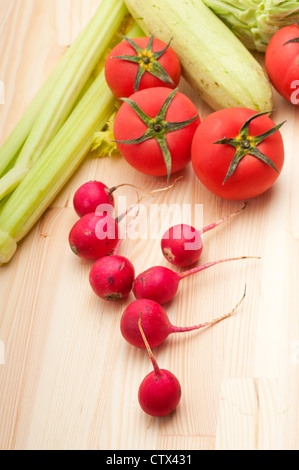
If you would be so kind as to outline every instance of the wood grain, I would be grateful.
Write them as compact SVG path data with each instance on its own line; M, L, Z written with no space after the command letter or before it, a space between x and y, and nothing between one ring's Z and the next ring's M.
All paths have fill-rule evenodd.
M177 297L166 309L171 321L178 325L192 325L230 311L241 297L247 283L247 297L237 315L214 327L199 332L173 336L155 351L160 366L172 370L180 380L183 392L181 404L175 413L164 419L151 419L140 410L137 399L139 383L152 367L145 352L131 348L120 335L119 322L122 312L133 297L116 304L106 304L95 297L88 284L89 263L78 260L68 248L68 232L77 219L72 207L72 197L78 186L88 180L98 178L110 186L125 182L134 183L150 190L164 187L166 181L137 174L119 156L108 159L87 159L26 238L21 242L13 260L0 270L0 340L5 352L5 364L0 366L0 449L191 449L205 450L228 449L299 449L299 321L298 266L299 252L298 179L299 111L275 94L274 122L288 121L282 129L286 153L285 167L277 184L264 195L250 202L245 212L227 224L205 235L202 262L228 256L255 255L263 257L261 261L238 262L222 265L183 281ZM2 143L68 46L87 22L99 4L99 0L0 0L0 78L5 86L5 104L0 105L0 134ZM156 196L155 202L161 204L203 204L203 223L210 223L240 207L240 203L224 201L212 195L198 182L189 165L174 190ZM159 239L163 232L163 217L157 217L150 212L150 200L140 223L144 231L141 237L123 242L122 254L131 258L138 273L155 264L167 265L160 252ZM202 118L212 112L183 80L180 87L195 103ZM121 188L119 195L134 201L135 193Z

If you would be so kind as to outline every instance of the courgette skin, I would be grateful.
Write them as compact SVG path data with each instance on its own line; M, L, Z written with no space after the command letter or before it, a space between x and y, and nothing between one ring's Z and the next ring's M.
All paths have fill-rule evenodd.
M178 55L182 65L183 76L193 88L199 93L203 100L209 104L212 109L217 110L230 107L246 107L260 112L271 111L273 107L273 95L271 85L263 68L241 42L217 16L200 0L125 0L126 5L136 21L147 35L153 34L160 39L167 42L173 37L171 45Z

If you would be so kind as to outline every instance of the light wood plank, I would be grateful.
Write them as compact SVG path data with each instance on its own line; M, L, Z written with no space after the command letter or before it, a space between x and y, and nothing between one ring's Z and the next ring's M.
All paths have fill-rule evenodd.
M212 328L183 335L173 335L155 351L159 365L175 372L181 383L183 392L181 404L174 414L162 420L151 419L138 408L137 393L140 382L152 367L146 352L137 350L125 343L119 332L119 318L132 297L118 304L106 304L95 297L88 283L90 263L79 261L70 251L67 238L76 217L72 207L72 198L79 185L95 177L112 186L125 182L134 183L149 190L165 187L165 180L137 174L120 156L109 159L87 159L26 238L21 242L16 255L8 265L0 269L0 340L5 350L5 364L0 366L0 449L210 449L299 449L298 398L299 379L298 260L299 256L298 175L299 115L297 110L275 94L275 111L272 118L277 122L288 119L282 130L286 149L285 167L278 183L264 195L251 201L243 214L204 236L203 262L228 256L257 255L263 259L221 265L183 281L176 299L166 307L173 324L190 325L209 320L231 310L241 297L246 283L248 296L236 316ZM91 17L100 2L96 0L25 0L0 0L0 79L5 83L5 104L0 106L0 143L4 141L30 101L71 42ZM198 182L189 166L182 174L185 178L172 190L155 197L158 204L203 204L203 224L210 223L240 207L240 203L221 200L210 193ZM131 258L138 273L155 264L168 265L160 253L159 239L163 232L163 216L155 217L150 210L150 200L145 200L146 208L140 223L145 232L136 240L125 240L121 253ZM180 87L195 103L202 118L212 112L183 79ZM117 193L131 203L135 197L135 191L122 189ZM190 222L195 223L193 212Z

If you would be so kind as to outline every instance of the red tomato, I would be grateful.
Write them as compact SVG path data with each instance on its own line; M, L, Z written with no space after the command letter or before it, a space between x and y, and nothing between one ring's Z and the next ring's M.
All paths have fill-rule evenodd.
M180 80L181 74L181 66L178 57L172 48L160 40L152 37L145 37L131 40L127 38L116 46L110 53L106 61L105 68L105 74L108 85L116 97L128 97L135 92L152 87L159 87L164 86L170 88L176 88ZM113 58L121 56L129 58L130 56L136 63L120 58ZM154 73L165 78L163 80L152 74ZM159 51L162 51L167 48L160 57Z
M278 92L280 94L294 105L299 105L299 24L293 24L293 25L285 27L276 32L270 41L266 51L265 60L266 70L273 85Z
M191 161L191 145L194 134L200 122L197 109L189 98L176 90L172 90L162 87L143 90L132 95L129 100L123 103L116 116L114 126L114 135L120 152L132 167L145 174L157 176L162 176L177 172L185 167ZM136 104L144 117L140 118L135 109L130 106Z
M256 114L256 111L244 108L227 108L210 114L200 125L196 131L192 145L192 162L195 173L201 182L214 194L227 200L243 200L252 198L261 194L271 187L278 177L282 169L284 161L284 149L283 140L279 128L282 124L275 126L274 122L264 113Z

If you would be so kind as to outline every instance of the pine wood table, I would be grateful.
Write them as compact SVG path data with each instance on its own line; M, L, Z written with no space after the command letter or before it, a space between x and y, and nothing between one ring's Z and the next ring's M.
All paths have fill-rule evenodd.
M182 384L182 400L176 412L164 419L151 419L141 411L137 398L138 387L144 376L151 371L151 364L146 352L129 346L120 335L119 324L121 314L134 297L118 303L105 303L94 295L88 281L90 263L79 260L68 247L68 234L77 217L72 207L72 198L78 186L91 179L98 179L111 186L126 182L136 184L149 191L166 186L163 178L156 179L138 174L119 156L105 159L87 158L28 235L20 244L12 261L0 269L0 359L5 364L0 365L0 449L91 449L146 450L299 449L299 296L298 292L299 226L298 204L299 198L299 110L275 94L275 110L272 116L276 123L287 120L282 130L285 143L286 159L283 172L274 187L262 196L250 201L246 210L228 223L205 235L202 262L230 256L259 256L263 259L223 264L184 281L175 300L166 309L173 324L184 326L200 323L230 311L240 299L247 283L247 296L237 315L209 329L172 337L154 351L159 365L174 372ZM47 76L98 6L100 0L0 0L0 77L4 102L0 107L0 135L2 144ZM240 203L221 200L210 193L197 181L189 164L175 188L155 196L155 203L160 205L202 205L204 225L240 208ZM153 265L168 265L160 253L159 239L163 232L163 221L150 212L151 201L144 202L147 211L140 221L139 238L123 242L121 252L132 260L138 273ZM212 110L199 98L183 79L180 87L195 103L203 119ZM136 197L134 190L123 188L117 193L131 201Z

